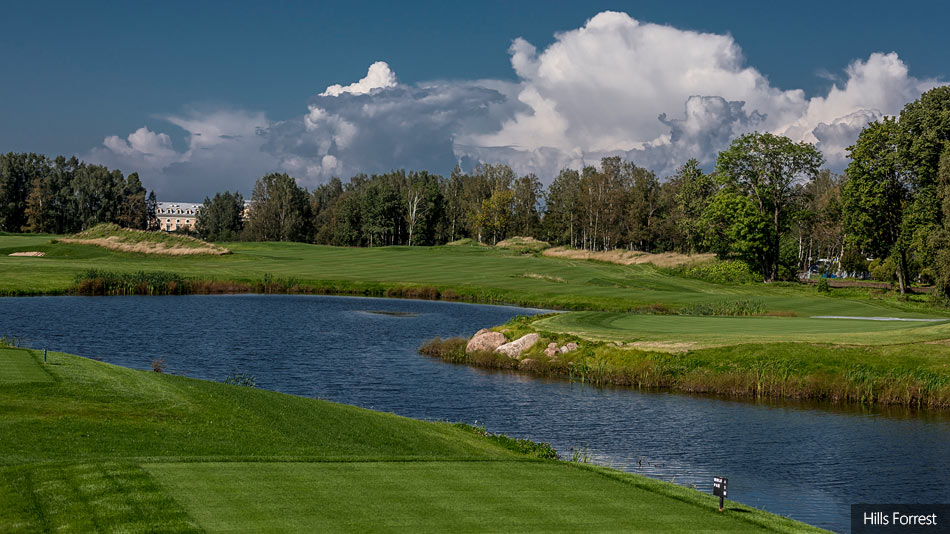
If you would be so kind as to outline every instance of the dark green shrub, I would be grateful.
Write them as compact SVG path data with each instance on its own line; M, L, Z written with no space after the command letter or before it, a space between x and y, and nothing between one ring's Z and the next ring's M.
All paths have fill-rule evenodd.
M739 260L715 260L687 268L681 273L690 278L700 279L711 282L724 284L733 283L744 283L761 282L762 278L761 274L754 272L746 262Z

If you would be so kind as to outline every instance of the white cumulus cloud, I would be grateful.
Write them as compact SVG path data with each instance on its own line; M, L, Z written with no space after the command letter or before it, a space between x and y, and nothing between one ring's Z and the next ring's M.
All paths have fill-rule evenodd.
M301 105L301 114L279 121L269 120L264 113L235 110L198 112L160 117L181 130L183 148L175 149L176 136L144 127L124 137L110 135L87 159L139 172L164 195L182 200L196 199L223 189L249 190L259 175L276 170L289 172L305 185L315 185L333 176L345 177L402 168L448 173L456 163L468 169L480 162L509 164L520 173L534 172L547 182L562 168L596 164L604 156L619 155L666 176L692 157L709 166L734 137L750 131L768 131L815 144L835 170L845 166L846 149L868 122L895 113L926 90L946 82L915 78L897 54L874 52L843 67L841 75L821 71L835 83L824 94L809 97L800 89L774 87L762 72L747 63L740 46L731 35L699 32L640 21L624 13L603 11L579 28L554 35L556 40L542 50L520 37L508 47L515 81L484 79L401 83L388 64L380 60L369 66L366 76L348 85L334 84Z
M320 96L338 96L345 93L357 95L366 94L375 89L380 89L394 87L397 83L396 75L392 71L387 63L382 61L378 61L370 65L366 76L358 81L344 87L339 84L328 86Z
M128 172L139 171L146 186L155 190L160 200L197 201L218 191L239 190L249 193L255 179L264 173L279 170L278 162L260 149L264 141L259 131L271 123L264 114L235 110L192 111L185 114L162 116L161 119L181 129L184 145L180 150L173 147L172 136L167 133L155 133L144 126L123 139L113 135L104 139L103 146L92 150L84 157L87 161L106 165Z

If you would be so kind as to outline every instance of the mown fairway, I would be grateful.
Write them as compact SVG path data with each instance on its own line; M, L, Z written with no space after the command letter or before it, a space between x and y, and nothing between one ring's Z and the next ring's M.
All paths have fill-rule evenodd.
M727 513L716 512L717 499L697 492L627 474L535 458L513 451L507 441L486 437L446 424L427 423L342 405L259 390L123 368L54 352L44 366L41 352L0 347L0 469L0 532L156 531L161 532L367 532L478 531L497 532L810 532L818 529L731 503ZM15 377L5 371L19 368Z
M106 269L114 271L169 271L189 277L223 280L254 281L270 276L323 285L355 283L387 286L404 285L429 285L457 292L483 302L505 302L562 308L624 311L652 305L682 306L740 300L757 300L769 311L789 312L802 316L833 315L925 317L934 315L914 306L881 299L872 300L856 292L853 299L819 296L812 288L781 284L723 285L671 275L649 265L624 266L590 261L520 255L510 251L474 246L354 248L343 248L291 243L224 243L235 254L218 257L173 257L114 252L89 245L49 244L53 236L0 235L0 294L66 292L77 273L87 269ZM20 251L45 251L46 257L11 257L7 254Z
M694 348L745 343L806 342L813 343L859 345L882 345L905 344L946 339L950 338L950 322L885 321L833 318L771 317L743 317L644 315L593 312L577 312L544 318L536 322L537 327L551 332L568 333L589 339L625 342L641 342L645 341L690 343Z

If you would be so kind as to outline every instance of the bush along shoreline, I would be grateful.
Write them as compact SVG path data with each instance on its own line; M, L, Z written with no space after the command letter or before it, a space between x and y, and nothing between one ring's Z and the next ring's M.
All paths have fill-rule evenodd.
M787 399L821 401L839 404L894 406L942 410L950 409L950 369L934 370L898 362L875 365L857 362L870 351L888 351L889 347L848 347L803 343L780 343L750 344L702 349L673 353L637 349L608 342L598 342L532 329L533 318L521 317L493 330L503 333L508 343L536 331L539 335L538 341L516 357L494 350L467 350L468 338L430 339L419 348L419 353L449 362L490 369L515 371L537 376L559 378L602 386L623 386L641 389L665 389L678 392L719 395L743 399ZM552 348L576 342L578 349L568 352L554 352Z

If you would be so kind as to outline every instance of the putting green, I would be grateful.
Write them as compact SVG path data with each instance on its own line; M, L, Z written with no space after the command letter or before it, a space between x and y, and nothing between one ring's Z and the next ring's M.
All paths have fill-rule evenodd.
M950 339L950 321L934 322L884 321L853 319L784 317L731 317L709 316L646 315L594 312L575 312L545 318L535 323L537 328L555 333L567 333L594 340L629 342L660 342L689 343L698 347L746 343L793 342L826 343L864 345L886 345Z
M0 384L47 382L53 381L52 377L44 371L41 365L31 351L24 349L9 349L0 351Z

